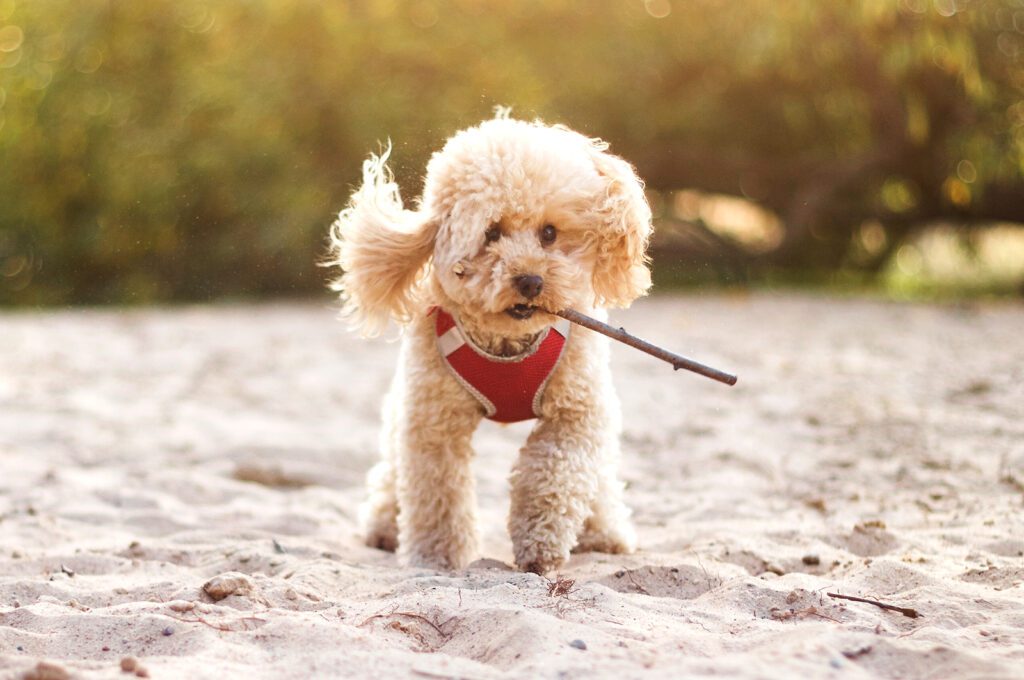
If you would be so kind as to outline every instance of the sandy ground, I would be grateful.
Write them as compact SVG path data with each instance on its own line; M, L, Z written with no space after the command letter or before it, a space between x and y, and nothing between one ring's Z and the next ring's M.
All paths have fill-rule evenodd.
M557 580L512 571L505 525L508 469L529 425L485 425L476 436L484 559L463 573L400 569L392 555L361 546L354 527L364 474L375 458L378 407L398 345L349 337L327 304L179 308L167 310L8 313L0 316L0 677L20 677L44 659L77 678L125 678L119 662L130 656L153 678L466 677L616 678L726 676L740 678L1021 678L1024 664L1024 306L932 307L790 295L654 297L613 318L641 336L742 376L735 389L679 372L623 346L612 357L625 412L624 470L643 548L634 556L576 555ZM830 597L829 592L870 598L917 611L918 617Z

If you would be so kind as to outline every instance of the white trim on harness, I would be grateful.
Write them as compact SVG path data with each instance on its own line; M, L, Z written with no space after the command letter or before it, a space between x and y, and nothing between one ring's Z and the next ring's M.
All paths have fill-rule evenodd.
M552 377L565 352L566 347L564 345L562 350L556 359L555 363L550 372L539 387L535 394L531 405L534 415L539 418L542 417L541 407L543 396ZM552 328L567 341L568 340L571 324L567 319L559 319Z
M456 325L437 338L438 346L443 356L447 357L464 345L465 341L460 331Z

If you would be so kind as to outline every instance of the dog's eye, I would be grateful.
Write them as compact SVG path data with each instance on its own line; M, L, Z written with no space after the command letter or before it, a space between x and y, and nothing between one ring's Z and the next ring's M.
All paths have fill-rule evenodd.
M489 244L494 242L500 239L501 235L501 230L499 225L495 224L491 225L485 233L485 243Z
M540 231L539 237L542 244L547 245L554 243L557 237L557 230L552 224L545 225Z

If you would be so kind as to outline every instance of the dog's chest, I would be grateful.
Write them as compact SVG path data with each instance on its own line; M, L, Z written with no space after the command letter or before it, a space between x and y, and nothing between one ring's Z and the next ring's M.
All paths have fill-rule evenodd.
M431 312L435 319L435 329L438 350L446 366L465 389L471 393L483 407L487 418L501 423L510 423L539 417L542 397L549 380L564 352L569 334L569 322L563 320L546 330L535 344L522 354L515 357L495 357L474 346L452 316L441 308L434 308Z

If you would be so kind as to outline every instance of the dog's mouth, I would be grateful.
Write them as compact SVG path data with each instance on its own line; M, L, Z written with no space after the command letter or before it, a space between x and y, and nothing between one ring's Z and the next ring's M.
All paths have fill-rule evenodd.
M530 318L538 308L536 307L525 304L517 304L505 310L505 313L511 317L518 320L525 320Z

